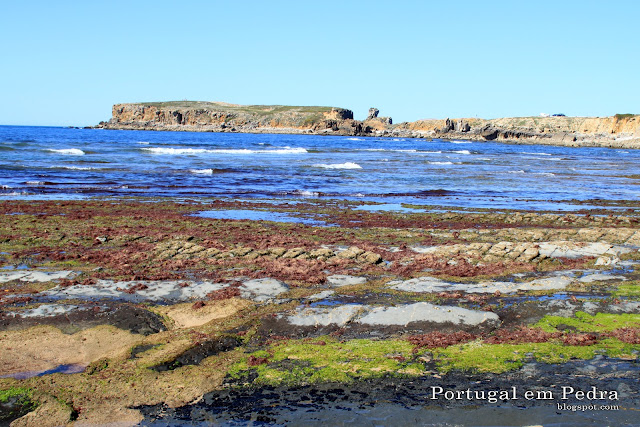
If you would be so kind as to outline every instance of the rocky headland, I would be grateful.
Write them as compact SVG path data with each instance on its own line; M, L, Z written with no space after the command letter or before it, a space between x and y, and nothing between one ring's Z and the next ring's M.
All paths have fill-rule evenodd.
M394 124L390 117L380 117L378 109L371 108L366 120L356 120L351 110L336 107L261 105L240 105L217 102L176 101L172 102L161 102L118 104L113 106L112 117L109 121L100 123L95 127L108 129L181 131L259 133L312 134L325 135L395 137L506 142L512 143L594 147L640 148L640 115L620 114L609 117L569 117L565 116L500 118L496 119L464 118L429 119Z

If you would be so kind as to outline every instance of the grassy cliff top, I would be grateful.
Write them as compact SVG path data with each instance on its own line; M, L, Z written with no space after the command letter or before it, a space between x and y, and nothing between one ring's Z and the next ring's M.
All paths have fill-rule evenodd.
M204 109L233 112L256 113L264 112L277 113L295 112L304 113L319 113L328 112L334 109L340 110L343 108L324 106L296 106L274 105L241 105L222 102L188 101L151 102L145 102L131 103L127 105L136 105L160 108L183 109Z

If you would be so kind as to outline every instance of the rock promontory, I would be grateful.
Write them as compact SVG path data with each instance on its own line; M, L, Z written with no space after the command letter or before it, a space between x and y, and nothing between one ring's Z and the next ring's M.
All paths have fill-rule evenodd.
M565 116L501 118L497 119L463 118L429 119L394 124L391 117L380 117L378 108L371 108L365 120L355 120L352 110L336 107L265 105L239 105L220 102L174 101L120 104L113 105L111 119L95 127L107 129L180 131L302 134L388 137L402 137L452 140L456 139L515 143L593 147L640 148L640 115L620 114L609 117L569 117Z

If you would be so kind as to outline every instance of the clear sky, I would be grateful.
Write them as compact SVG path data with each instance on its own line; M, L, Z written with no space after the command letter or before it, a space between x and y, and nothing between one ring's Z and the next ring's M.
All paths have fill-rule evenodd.
M370 107L378 107L382 116L392 116L396 123L424 118L529 116L544 113L562 113L574 116L605 116L620 113L640 113L640 1L538 0L488 1L263 1L135 1L6 1L0 9L0 124L41 125L91 125L110 118L112 103L179 100L222 101L241 104L325 105L350 108L362 120Z

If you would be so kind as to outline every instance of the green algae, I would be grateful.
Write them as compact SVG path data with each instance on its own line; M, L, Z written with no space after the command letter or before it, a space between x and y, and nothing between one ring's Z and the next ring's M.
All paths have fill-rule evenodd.
M258 376L252 383L258 385L299 385L334 382L347 384L355 381L387 376L402 377L413 377L429 375L433 372L423 362L434 361L436 370L443 374L453 371L461 371L498 374L521 368L529 360L552 364L561 364L573 359L589 360L599 354L615 357L637 358L640 345L628 344L612 338L601 340L596 345L584 346L567 345L557 341L538 343L504 344L488 344L478 341L414 353L410 342L403 340L375 340L359 339L340 341L330 337L323 337L313 340L295 340L285 341L249 354L230 368L228 377L240 379L252 371Z
M632 281L630 282L622 283L618 285L617 290L613 292L613 295L619 297L627 297L631 298L636 299L640 296L640 283L637 281Z
M605 354L611 357L631 356L634 352L640 350L640 346L627 344L615 339L601 340L597 345L587 346L571 346L556 342L511 344L484 344L479 341L451 346L446 348L433 350L432 354L440 371L444 373L454 370L489 373L501 373L521 368L528 359L551 364L563 363L573 359L589 360L599 354Z
M37 403L33 399L33 390L25 387L11 387L5 390L0 390L0 404L2 404L2 409L0 412L0 424L11 421L33 410L37 407Z
M548 315L542 318L534 327L539 327L547 332L556 332L559 325L564 325L564 329L568 328L583 332L607 332L626 327L640 327L640 314L633 314L627 313L619 314L597 313L594 315L590 315L584 312L580 311L573 317L552 316Z
M418 376L423 370L423 366L413 360L412 345L406 340L379 340L357 339L346 341L340 341L331 337L322 337L312 340L292 340L272 345L266 349L251 353L228 370L229 376L238 378L253 369L259 375L253 384L270 385L293 385L331 382L350 383L357 379L366 379L387 376Z

